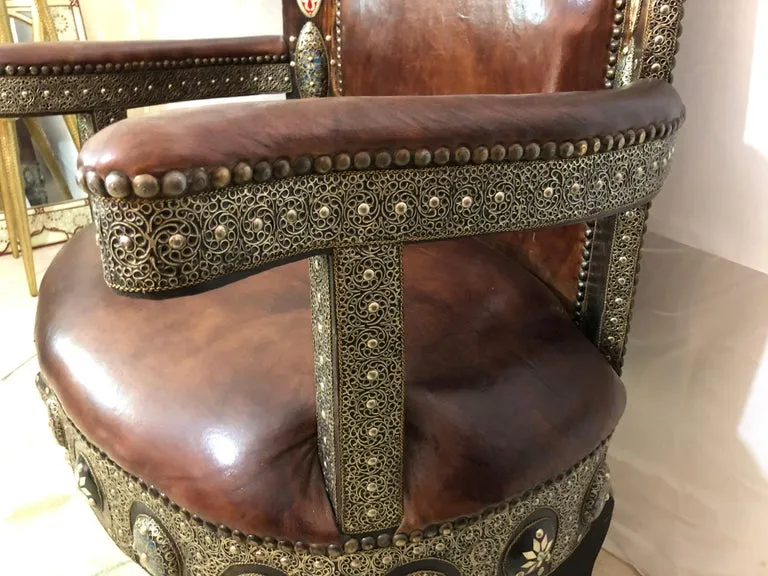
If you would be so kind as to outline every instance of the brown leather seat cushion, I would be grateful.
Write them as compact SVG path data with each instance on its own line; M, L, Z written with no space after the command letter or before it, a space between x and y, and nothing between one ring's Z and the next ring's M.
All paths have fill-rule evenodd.
M36 333L42 371L80 431L118 463L202 518L250 533L319 542L337 540L338 534L325 491L317 453L311 329L307 262L296 262L205 293L167 300L134 299L112 293L103 282L93 228L88 228L69 241L52 264L41 287ZM574 326L553 294L527 271L482 243L470 239L406 247L405 259L406 429L405 530L473 513L518 494L576 464L612 432L625 406L624 386L595 349Z

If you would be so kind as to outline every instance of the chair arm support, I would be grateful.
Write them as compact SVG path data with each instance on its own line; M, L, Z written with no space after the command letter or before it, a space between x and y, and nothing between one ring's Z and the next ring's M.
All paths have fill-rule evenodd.
M85 112L100 109L121 109L194 99L236 96L263 93L283 93L292 91L288 47L280 35L231 39L101 42L94 41L25 43L0 46L0 116L14 116Z
M675 133L685 111L672 86L653 80L618 91L527 96L480 96L331 99L217 106L127 120L103 130L86 143L80 155L79 182L91 195L94 216L101 231L106 280L114 289L134 293L155 293L197 286L213 280L326 250L373 243L404 243L567 224L594 219L647 202L657 193L668 171Z

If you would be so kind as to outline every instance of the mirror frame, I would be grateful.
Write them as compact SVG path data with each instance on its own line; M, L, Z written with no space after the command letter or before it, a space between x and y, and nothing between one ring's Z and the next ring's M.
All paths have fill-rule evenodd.
M32 246L35 248L64 242L71 238L78 230L88 225L92 221L88 198L69 199L27 208L27 216L29 223ZM48 4L56 22L56 12L71 11L74 24L74 30L57 30L58 39L63 41L76 40L86 40L86 35L79 0L49 0ZM9 16L31 24L27 14L32 10L32 0L5 0ZM0 211L0 256L10 252L6 216Z

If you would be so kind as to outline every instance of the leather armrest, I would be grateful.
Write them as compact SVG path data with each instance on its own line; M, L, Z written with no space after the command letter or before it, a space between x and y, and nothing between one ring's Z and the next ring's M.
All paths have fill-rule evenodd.
M191 66L211 63L230 63L243 57L263 61L285 61L289 52L282 36L254 37L192 40L110 41L40 42L0 45L0 75L38 75L60 73L89 73L108 70L122 70L127 64L129 68L163 68Z
M531 95L497 95L334 98L212 106L197 110L183 110L123 121L95 136L82 150L78 164L86 171L94 171L103 178L115 170L132 177L146 173L161 178L166 171L179 170L232 168L243 160L253 166L267 160L276 175L287 176L289 172L308 173L307 158L331 157L350 154L356 167L366 168L373 163L385 168L399 163L398 150L415 152L408 163L429 164L463 163L471 160L464 150L470 150L475 161L502 153L492 148L502 144L506 157L520 152L507 149L517 143L530 160L587 153L576 145L594 147L591 139L624 133L625 143L629 132L679 121L684 113L684 106L672 85L661 81L642 81L622 90ZM286 170L282 159L290 160L291 168ZM387 162L386 152L393 157Z
M287 45L280 35L231 39L106 42L55 42L8 44L0 47L0 117L88 112L95 110L119 110L186 100L238 96L267 93L285 93L293 90Z
M180 111L123 121L95 135L80 151L78 181L88 192L102 247L105 281L116 290L132 293L168 293L256 272L264 267L324 251L371 245L399 244L555 226L598 219L648 203L658 193L668 173L677 129L685 113L676 91L666 82L644 81L623 90L524 96L479 95L475 96L339 98L239 104Z

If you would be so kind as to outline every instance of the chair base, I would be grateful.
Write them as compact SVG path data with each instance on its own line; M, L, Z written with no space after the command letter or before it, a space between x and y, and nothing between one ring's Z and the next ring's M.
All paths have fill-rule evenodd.
M473 516L429 526L409 534L341 535L337 542L321 544L287 541L263 536L247 535L226 526L217 526L178 506L162 493L121 468L102 451L89 442L66 415L54 393L39 376L37 386L48 408L51 427L57 440L64 446L80 487L102 525L118 546L153 576L586 576L590 574L609 525L613 506L605 457L607 441L568 471L513 500L485 510Z

